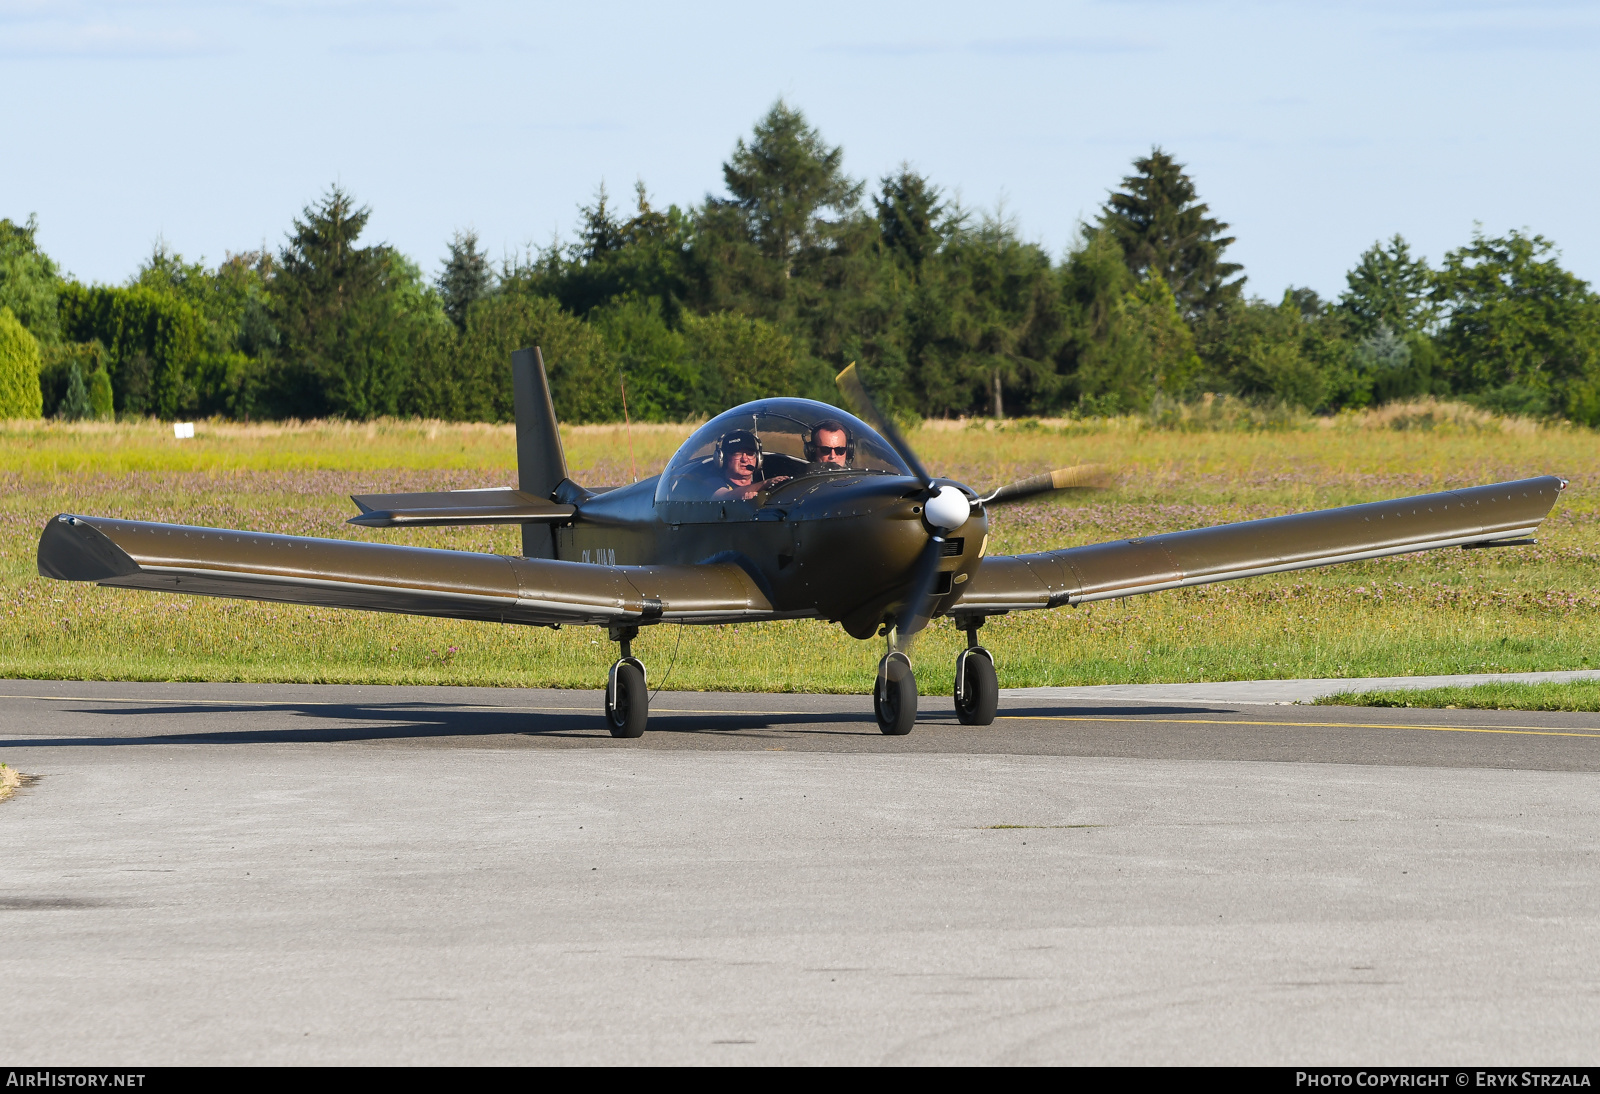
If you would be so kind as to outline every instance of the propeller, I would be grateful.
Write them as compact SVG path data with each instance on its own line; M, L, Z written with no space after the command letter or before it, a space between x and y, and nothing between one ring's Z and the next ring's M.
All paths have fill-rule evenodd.
M946 535L965 523L971 515L971 503L966 494L954 486L936 484L891 419L879 409L867 390L853 362L835 378L839 389L861 417L870 422L889 442L907 466L923 484L922 505L924 522L932 534L913 567L909 593L904 610L895 623L895 646L908 653L914 636L925 628L932 615L939 564Z
M858 414L870 422L890 443L913 473L931 492L933 482L918 458L891 419L880 411L861 380L857 371L856 363L852 362L836 376L836 383L842 393L854 406Z
M979 500L983 505L1005 504L1043 493L1071 489L1103 489L1109 485L1112 477L1110 468L1101 464L1083 464L1055 470L1013 482L999 487Z

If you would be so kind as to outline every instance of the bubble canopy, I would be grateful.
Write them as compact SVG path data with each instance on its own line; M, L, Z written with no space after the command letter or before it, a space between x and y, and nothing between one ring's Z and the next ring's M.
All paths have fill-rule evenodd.
M770 398L740 405L715 417L695 431L670 460L657 485L656 501L755 500L786 483L811 474L882 474L906 476L912 474L890 445L861 419L818 401L792 398Z

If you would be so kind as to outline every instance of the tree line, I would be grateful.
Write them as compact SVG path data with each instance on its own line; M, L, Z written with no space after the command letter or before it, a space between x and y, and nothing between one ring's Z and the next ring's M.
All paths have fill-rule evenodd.
M36 244L37 223L0 220L0 417L221 416L240 419L406 415L497 422L512 417L508 355L522 345L542 345L559 414L573 422L635 418L679 421L772 393L833 399L832 374L854 359L881 398L899 413L927 416L1139 413L1214 392L1322 413L1427 395L1459 397L1497 411L1600 424L1600 296L1560 265L1551 240L1524 232L1476 236L1431 267L1398 234L1361 254L1337 300L1292 287L1276 302L1246 295L1243 268L1227 260L1228 225L1213 217L1183 166L1159 147L1140 158L1059 260L1022 236L1013 219L968 209L908 165L868 186L844 173L842 151L781 100L736 145L722 168L724 191L691 208L655 208L642 182L620 209L603 185L571 238L493 264L473 232L457 232L432 283L404 253L364 238L371 211L337 185L302 211L279 249L231 253L212 268L158 246L125 285L86 285L66 278Z

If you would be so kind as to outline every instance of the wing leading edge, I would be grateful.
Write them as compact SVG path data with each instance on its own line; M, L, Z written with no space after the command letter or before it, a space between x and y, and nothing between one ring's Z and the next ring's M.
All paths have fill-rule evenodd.
M1222 581L1448 547L1494 544L1530 536L1549 512L1566 483L1558 477L1545 477L1034 554L985 558L960 597L945 612L974 614L1050 608Z
M628 624L647 622L713 622L773 618L772 604L736 563L610 567L560 561L141 522L62 514L49 521L38 544L38 569L43 576L126 588L535 625L559 623Z

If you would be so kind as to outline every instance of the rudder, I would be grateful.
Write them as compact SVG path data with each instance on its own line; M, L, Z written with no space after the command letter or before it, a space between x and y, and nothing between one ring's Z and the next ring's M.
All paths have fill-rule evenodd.
M517 350L511 355L518 466L518 489L541 499L551 499L559 484L567 478L567 470L551 393L540 349L536 346ZM523 524L523 552L525 558L556 558L553 528L543 524Z

